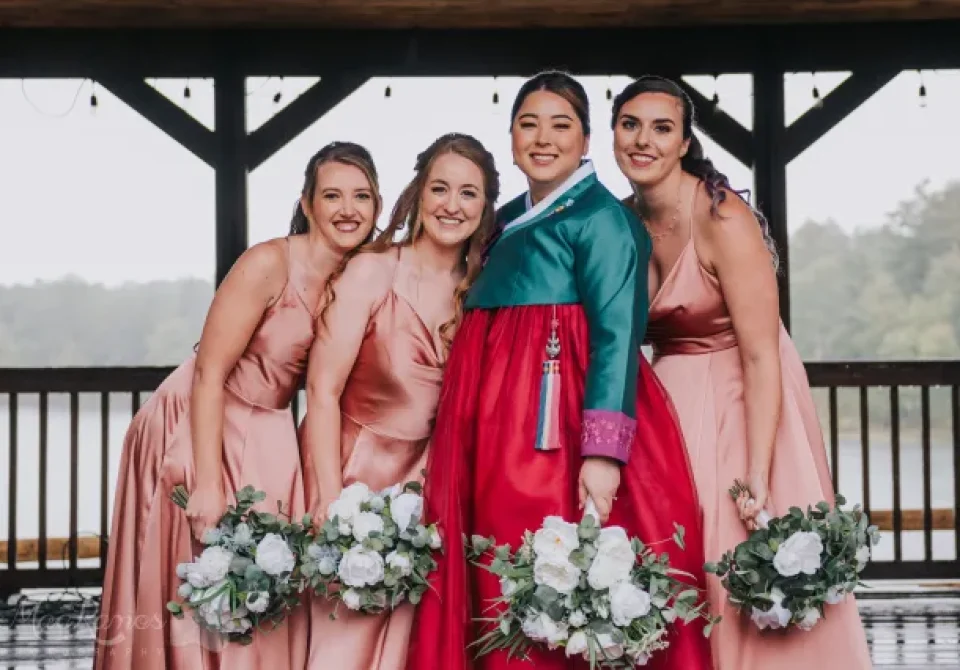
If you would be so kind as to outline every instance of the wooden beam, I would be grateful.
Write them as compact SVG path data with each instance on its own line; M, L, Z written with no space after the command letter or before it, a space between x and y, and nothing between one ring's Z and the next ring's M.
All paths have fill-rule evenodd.
M96 80L125 103L207 164L212 165L214 157L214 138L212 132L161 93L149 85L141 78L112 74L98 76Z
M214 166L216 171L215 188L216 234L216 283L218 287L248 244L248 233L246 135L246 112L245 77L234 69L228 67L215 78L214 87L216 140Z
M900 68L884 68L875 70L854 72L836 88L823 98L821 108L812 107L790 125L786 130L784 139L786 160L790 163L854 111L900 73Z
M695 123L714 141L748 168L754 165L754 150L752 133L724 111L716 106L700 92L680 77L670 77L680 85L691 99L695 108Z
M754 111L754 172L756 205L767 219L779 258L778 288L781 319L788 330L790 326L789 244L787 224L787 206L786 162L783 147L785 107L784 72L775 65L769 64L757 69L754 73L753 107Z
M255 131L249 135L247 150L247 169L251 172L364 84L370 78L360 74L348 73L323 78L300 95L286 107L281 110Z

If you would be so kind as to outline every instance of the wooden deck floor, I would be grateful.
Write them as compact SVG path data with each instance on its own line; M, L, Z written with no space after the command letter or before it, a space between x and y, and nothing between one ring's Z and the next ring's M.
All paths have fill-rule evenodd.
M866 627L875 667L903 669L938 668L952 668L960 670L960 597L930 598L866 599L860 601L860 609ZM88 613L76 617L75 613L69 617L46 616L46 625L39 625L28 620L14 625L0 626L0 670L87 670L91 667L93 651L93 623L96 615Z

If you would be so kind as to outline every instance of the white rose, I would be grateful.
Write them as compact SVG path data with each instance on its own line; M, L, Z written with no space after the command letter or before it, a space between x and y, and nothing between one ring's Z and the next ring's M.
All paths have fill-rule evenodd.
M428 530L429 534L429 538L428 543L430 548L436 550L440 549L442 546L442 539L440 534L436 526L430 526Z
M337 564L335 560L329 557L323 557L317 564L318 572L323 576L331 576L337 569Z
M612 620L616 626L627 626L635 619L647 615L651 607L651 600L648 593L629 582L624 581L616 584L610 588Z
M352 506L359 508L362 503L369 502L373 494L367 485L361 482L354 482L342 490L338 499L348 503Z
M359 542L361 542L375 532L382 533L384 529L384 525L383 518L377 514L372 512L361 512L353 519L353 537Z
M541 613L527 619L522 623L522 628L527 637L540 641L544 641L548 643L549 648L553 649L557 647L559 643L567 639L567 634L568 628L566 623L559 623L555 621L545 613Z
M751 619L760 630L768 628L774 630L786 627L789 623L792 616L789 610L782 606L784 595L779 589L775 588L771 591L770 597L773 601L771 608L765 612L755 607L752 608Z
M857 563L856 569L859 572L863 570L870 559L871 555L870 547L865 545L858 549L855 555L855 559Z
M258 544L256 550L256 563L267 575L278 576L292 571L295 564L295 558L285 539L281 535L274 533L268 533Z
M413 566L409 556L406 553L402 554L392 550L386 557L386 563L387 565L400 571L401 575L405 577L411 575L413 571Z
M248 593L245 603L247 608L252 612L259 613L266 611L269 601L269 593L262 591Z
M193 591L193 586L188 583L182 583L178 588L178 595L183 598L189 598Z
M380 491L379 496L386 499L392 499L398 497L402 492L402 486L398 483L397 483Z
M418 524L423 512L423 498L415 493L407 492L399 495L391 500L390 505L390 512L393 519L400 531L408 530L410 526Z
M570 553L579 547L578 526L565 521L561 517L549 516L544 519L542 527L534 535L533 547L537 556L557 560L565 560L569 558Z
M238 546L247 546L254 543L251 527L246 523L241 521L234 530L233 539L234 544Z
M345 585L353 587L362 587L379 583L384 578L384 565L383 558L375 551L365 549L360 545L354 545L344 555L339 564L338 574Z
M233 556L232 552L222 547L212 546L205 549L195 562L188 570L188 578L193 588L204 588L224 579L228 572Z
M846 597L846 592L844 588L839 586L831 586L828 590L825 596L825 602L830 605L836 605L843 601Z
M345 521L341 521L338 525L338 531L341 536L347 537L352 535L352 529L350 524Z
M191 563L179 563L176 569L176 573L177 577L183 580L186 579L190 571Z
M327 514L328 518L332 519L336 518L341 527L345 524L349 524L356 515L360 513L359 505L353 506L350 502L338 499L328 505Z
M565 649L566 656L570 657L578 655L586 655L588 651L588 640L586 634L582 631L575 631L568 639Z
M795 576L801 572L808 575L813 575L822 566L820 557L823 551L823 546L821 538L817 533L808 531L800 531L789 537L778 548L773 561L774 566L780 575L787 577Z
M515 581L506 577L501 577L500 582L501 592L504 597L510 597L516 592L518 585Z
M222 531L218 529L210 528L204 532L201 542L204 544L209 545L217 544L222 537Z
M810 631L817 624L821 617L819 610L813 607L812 607L803 612L803 619L797 623L798 627L805 631Z
M381 496L377 495L373 495L370 499L368 503L371 510L375 512L381 512L385 507L385 501Z
M587 622L587 619L585 615L582 611L578 609L573 611L568 618L568 622L572 627L577 628L584 626Z
M328 506L327 514L330 519L337 517L341 525L340 533L347 536L350 530L343 532L342 523L351 523L360 512L360 507L362 503L369 501L372 495L368 487L360 482L355 482L341 491L340 496Z
M611 635L606 633L602 633L597 636L598 643L603 653L603 657L607 660L613 660L622 657L624 653L623 645L616 643Z
M342 599L346 607L351 610L359 610L361 606L361 597L360 593L353 589L348 589L342 594Z
M613 526L602 529L596 542L597 555L593 560L587 574L589 586L596 590L607 589L617 583L628 579L636 561L636 556L624 529L618 526Z
M549 586L561 594L571 593L579 583L581 571L565 558L555 560L545 557L538 557L534 564L534 580L537 584Z

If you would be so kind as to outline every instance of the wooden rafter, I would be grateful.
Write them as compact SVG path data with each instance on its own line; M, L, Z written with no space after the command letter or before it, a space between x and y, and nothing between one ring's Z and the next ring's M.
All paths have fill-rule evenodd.
M901 70L892 68L879 69L854 72L836 88L823 98L821 108L813 107L797 119L786 129L784 138L786 159L788 163L800 155L898 75Z
M323 78L304 92L255 131L249 135L247 145L247 169L253 171L271 156L350 95L367 81L368 77L358 74L347 73Z
M110 91L117 97L176 141L209 165L214 166L215 139L213 132L208 129L182 109L140 78L107 74L97 77L97 81Z

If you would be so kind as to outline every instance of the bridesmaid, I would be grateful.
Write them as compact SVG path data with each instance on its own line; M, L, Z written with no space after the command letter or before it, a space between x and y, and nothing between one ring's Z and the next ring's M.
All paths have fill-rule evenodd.
M613 118L615 159L634 189L630 204L640 212L655 244L649 267L651 298L648 337L654 348L654 367L677 407L704 512L704 546L710 562L746 538L762 508L774 513L834 498L820 427L803 365L779 318L775 253L763 218L732 190L726 177L716 170L693 133L693 105L676 83L657 77L644 77L630 84L614 101ZM719 670L869 668L871 661L854 599L827 608L826 618L810 632L794 630L784 634L761 634L745 616L736 616L716 576L708 579L712 609L725 617L711 638L715 665ZM748 481L756 503L743 498L736 505L726 492L736 478Z
M428 465L426 491L429 519L438 521L447 546L438 571L418 610L408 666L409 670L522 669L564 670L588 667L582 658L567 658L562 650L531 650L529 662L499 651L474 662L474 649L467 649L477 632L470 619L489 616L490 600L501 596L499 580L481 568L466 565L460 537L477 533L516 547L525 530L536 530L548 514L579 520L587 495L595 501L603 522L618 525L647 541L670 539L676 521L688 530L687 551L670 550L671 564L703 578L698 505L679 430L666 396L640 352L646 318L646 270L651 243L639 222L598 180L591 162L585 161L590 135L588 101L582 86L567 74L547 71L523 84L511 112L511 131L514 161L527 177L530 190L503 206L498 214L499 235L467 300L468 310L451 354ZM711 668L709 647L699 621L677 627L669 648L651 658L650 667L695 670ZM555 364L546 362L547 343L560 340Z
M240 670L266 667L299 670L304 667L308 632L306 615L294 615L278 629L256 633L252 645L220 644L219 639L199 629L191 617L171 618L164 604L177 596L176 566L200 553L196 539L216 524L236 490L248 484L266 492L265 509L275 510L278 499L295 516L305 511L301 464L289 404L307 366L308 353L314 338L315 312L327 278L345 254L370 238L380 206L376 169L366 149L351 143L332 143L311 158L289 236L254 245L240 257L214 296L196 353L169 376L134 417L125 439L117 487L95 654L95 669L182 670L226 668ZM181 483L191 492L186 515L167 496Z
M350 262L335 285L335 298L325 309L307 375L307 414L302 425L302 448L308 485L308 505L321 517L343 487L359 481L376 490L421 477L448 352L461 318L464 295L479 272L482 244L491 229L500 186L492 155L471 136L452 134L439 138L417 158L414 179L401 194L385 231ZM336 620L329 619L334 609L329 600L313 599L308 667L314 670L390 670L403 668L414 607L409 604L379 616L355 613L339 606ZM394 235L406 226L406 235L394 244Z

